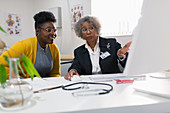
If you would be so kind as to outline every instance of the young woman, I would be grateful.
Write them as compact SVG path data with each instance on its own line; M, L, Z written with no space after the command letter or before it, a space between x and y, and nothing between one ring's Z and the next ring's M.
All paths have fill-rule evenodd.
M57 35L56 32L56 28L54 22L55 24L56 20L54 16L51 12L43 11L34 15L35 25L36 36L34 37L23 40L20 41L16 43L10 48L0 56L0 63L2 63L6 66L7 72L9 72L8 69L9 69L8 65L5 61L3 55L6 55L8 58L13 57L20 57L22 53L23 54L24 54L30 59L41 76L42 77L57 77L61 76L60 67L60 56L58 47L54 43L54 41ZM24 77L26 77L21 74L23 73L20 73L20 76ZM28 77L29 77L29 75L25 76Z

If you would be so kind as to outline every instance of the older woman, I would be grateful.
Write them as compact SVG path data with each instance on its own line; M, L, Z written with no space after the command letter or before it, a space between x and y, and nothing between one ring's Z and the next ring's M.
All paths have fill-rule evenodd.
M74 75L80 76L81 75L85 75L98 74L103 73L101 74L117 73L121 73L121 72L118 66L118 61L124 68L125 66L125 65L127 57L127 52L131 43L132 42L127 43L122 49L121 46L114 38L112 38L106 39L99 36L100 34L101 26L97 18L92 16L86 16L82 18L75 24L75 28L74 29L77 36L82 38L82 39L86 40L86 44L83 45L74 50L74 55L75 57L73 62L67 73L64 78L68 80L71 80L71 77Z
M57 35L56 34L56 28L54 22L55 24L56 20L54 16L51 12L43 11L34 15L35 25L36 36L34 37L23 40L20 41L16 43L10 48L0 56L0 60L6 67L7 71L7 73L9 68L3 57L3 55L5 55L9 57L18 57L22 54L24 54L30 59L41 76L42 77L57 77L61 76L60 67L60 56L58 47L53 43ZM20 73L20 76L22 76L22 73ZM28 77L29 77L29 75L25 76Z

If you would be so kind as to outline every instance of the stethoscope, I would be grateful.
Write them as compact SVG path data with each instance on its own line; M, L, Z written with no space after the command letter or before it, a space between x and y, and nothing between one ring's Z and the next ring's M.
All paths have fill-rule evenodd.
M81 89L85 88L81 86L80 88L80 86L78 87L69 88L69 87L77 85L81 85L82 84L86 85L90 84L97 85L109 86L111 88L107 89L94 89L90 90L80 91L72 93L75 97L76 94L76 96L80 96L95 95L101 95L110 93L113 89L113 86L109 84L105 83L101 83L91 82L77 82L75 83L69 84L62 87L63 90L67 90L69 91ZM89 93L92 92L93 91L93 93ZM88 91L88 95L87 93Z

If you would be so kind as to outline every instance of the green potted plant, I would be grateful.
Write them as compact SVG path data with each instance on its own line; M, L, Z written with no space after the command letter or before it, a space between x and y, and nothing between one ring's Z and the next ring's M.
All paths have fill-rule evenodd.
M23 105L27 104L32 96L33 92L32 90L32 86L24 81L21 80L18 73L18 69L20 69L24 76L25 75L26 75L23 70L19 59L23 60L22 61L23 68L24 68L26 72L31 78L33 81L34 76L40 77L39 73L37 71L34 67L34 66L28 57L21 53L20 58L11 58L13 57L8 58L7 56L3 56L5 59L9 66L9 80L7 80L7 72L5 66L0 62L0 93L0 103L1 108L6 110L11 109L17 109L22 108ZM6 32L0 25L0 31L6 33ZM1 49L3 49L7 46L5 45L0 45ZM9 55L10 57L10 53L8 53Z
M21 58L22 58L22 62L25 69L28 74L30 75L31 79L33 79L34 75L38 77L40 77L39 73L37 72L32 63L29 59L28 57L23 54ZM7 79L6 74L3 73L7 73L1 70L5 67L1 64L0 65L0 71L1 69L0 74L0 81L1 85L5 83ZM0 49L4 49L6 45L5 44L1 39L3 45L0 45ZM5 33L7 32L0 26L0 31L4 32ZM8 63L9 63L8 58L5 56L4 56L7 62ZM19 64L18 65L20 68L22 70ZM4 75L6 76L2 76L2 74Z
M0 30L5 33L7 32L0 26Z
M5 45L6 46L4 42L1 40L0 41L0 49L4 49ZM4 32L5 33L7 32L0 26L0 31Z

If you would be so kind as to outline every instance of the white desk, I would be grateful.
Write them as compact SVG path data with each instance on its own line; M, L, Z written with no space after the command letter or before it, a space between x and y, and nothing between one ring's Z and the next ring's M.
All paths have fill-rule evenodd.
M76 97L72 95L72 92L76 92L74 91L67 91L60 89L51 90L46 92L34 94L32 99L31 101L31 105L27 106L23 109L16 111L11 111L9 112L12 113L41 113L62 112L71 112L94 113L114 113L112 112L119 113L126 113L124 112L134 113L138 112L138 113L165 112L170 112L170 99L164 98L138 92L136 92L133 88L133 84L121 84L117 85L113 82L112 81L110 82L106 82L113 85L114 89L110 93L105 95L87 96L82 96ZM59 77L57 78L50 78L46 81L51 81L51 83L57 82L56 83L56 85L66 84L73 83L68 81L65 81L63 77ZM91 81L86 77L82 77L82 79L86 81ZM8 113L9 111L6 111L0 110L0 113L3 112L3 113L7 112ZM35 88L36 90L36 86L32 86ZM35 79L33 82L37 81Z

